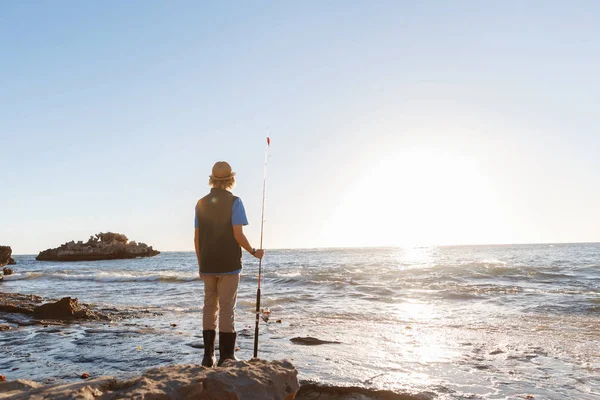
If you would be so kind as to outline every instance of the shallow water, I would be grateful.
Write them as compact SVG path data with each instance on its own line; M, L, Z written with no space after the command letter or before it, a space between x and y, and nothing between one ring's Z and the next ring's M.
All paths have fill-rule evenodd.
M547 399L600 399L600 244L542 245L313 250L270 250L264 262L263 305L273 310L268 324L261 321L259 357L270 359L290 358L299 370L299 378L329 383L391 389L401 392L436 394L439 399L510 399L528 394ZM85 370L95 376L136 374L150 367L172 363L199 363L202 350L192 347L201 342L201 311L203 291L193 253L165 253L150 259L70 263L36 262L33 256L17 256L16 274L8 277L0 289L9 292L32 293L51 298L78 297L81 302L148 311L142 317L109 325L98 323L60 327L25 327L0 333L0 373L11 379L72 379ZM238 303L237 324L241 359L252 356L257 263L248 257L245 262ZM310 336L342 343L307 347L291 343L291 337Z

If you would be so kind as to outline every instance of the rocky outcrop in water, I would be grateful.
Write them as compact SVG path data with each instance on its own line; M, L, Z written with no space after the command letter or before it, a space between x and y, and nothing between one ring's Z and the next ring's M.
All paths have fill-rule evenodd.
M0 382L0 399L4 398L16 400L38 398L58 400L65 399L134 399L227 400L293 400L299 388L296 370L292 364L286 361L269 361L254 359L249 361L227 362L220 368L208 368L197 365L172 365L149 370L140 377L127 380L119 380L114 377L104 377L94 378L81 382L49 386L34 382L23 380Z
M0 293L0 312L10 313L25 314L37 319L62 320L62 321L75 320L110 320L109 316L97 311L92 310L88 307L80 305L77 298L65 297L57 301L51 301L43 304L43 299L39 296L8 293Z
M327 341L312 337L295 337L289 340L294 344L312 346L316 345L329 344L341 344L341 342L335 341Z
M329 386L311 382L302 382L301 387L296 397L296 400L431 400L437 397L433 394L424 393L420 394L408 394L398 393L387 390L381 390L352 386L348 387L338 386Z
M75 323L84 323L92 321L116 321L150 315L161 315L152 309L130 309L110 307L101 308L91 304L79 303L77 298L65 297L59 300L53 299L45 299L39 296L30 294L8 293L0 293L0 319L17 326L50 325L63 325Z
M152 257L161 253L144 243L137 243L134 241L129 241L126 235L116 233L108 232L106 233L100 233L90 237L88 241L84 243L80 241L76 243L73 241L66 243L55 249L50 249L40 252L36 259L39 261L91 261L100 260L127 259L141 257Z
M13 265L17 263L14 260L11 256L12 254L12 250L10 246L0 246L0 267L4 267L6 265Z
M77 298L65 297L58 301L44 304L43 304L34 308L33 315L37 318L47 319L70 320L75 319L98 320L103 319L107 321L108 317L94 312L86 308L79 305Z

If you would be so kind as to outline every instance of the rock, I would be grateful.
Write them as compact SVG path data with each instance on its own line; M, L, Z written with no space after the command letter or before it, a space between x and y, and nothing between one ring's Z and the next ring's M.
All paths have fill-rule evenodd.
M0 393L5 394L10 392L14 392L16 393L29 390L38 388L42 386L42 384L35 382L21 379L12 381L6 381L6 378L2 379L3 376L0 375Z
M11 258L12 252L12 250L10 246L0 246L0 267L4 267L6 265L10 265L15 264L15 261Z
M321 385L317 383L309 382L302 382L300 389L297 394L295 400L355 400L427 400L434 398L431 394L409 394L397 393L387 390L378 390L359 387L346 387Z
M0 293L0 311L3 312L25 314L33 314L33 309L38 305L42 304L42 298L38 296L32 295L27 295L8 293Z
M74 299L70 297L65 297L56 302L43 304L34 308L33 314L36 318L65 320L76 319L90 319L94 320L101 319L109 319L107 318L103 318L97 314L87 309L80 306L77 298Z
M91 261L100 260L127 259L141 257L151 257L160 254L160 252L145 244L132 241L128 243L128 239L126 235L110 232L105 233L100 233L90 237L87 243L70 241L57 248L52 249L48 249L39 253L35 260L42 261Z
M34 382L22 381L0 383L0 393L13 400L37 398L51 399L116 399L133 398L137 399L228 400L292 400L299 389L296 369L288 361L268 361L255 359L248 361L228 362L218 368L208 368L197 365L172 365L149 370L140 377L126 380L119 380L113 377L101 377L79 382L48 386L40 386Z
M41 320L36 322L18 321L10 321L22 326L40 323L41 324L56 324L55 322L49 321L44 321L45 319L54 320L111 320L108 314L95 310L91 310L89 307L78 304L78 299L74 299L67 297L57 301L51 301L43 304L43 300L40 296L11 293L0 293L0 312L23 314ZM7 320L12 320L8 317L2 317Z
M3 273L5 276L12 275L14 271L10 268L6 267L3 268Z
M91 373L85 372L81 374L81 379L86 379L90 378L91 375L89 374Z
M9 265L16 265L16 261L11 257L9 257L8 264Z
M290 339L290 341L295 344L304 345L312 345L333 344L341 344L341 342L335 341L325 341L317 338L311 337L297 337Z
M0 324L0 331L6 331L11 329L11 326L10 325Z

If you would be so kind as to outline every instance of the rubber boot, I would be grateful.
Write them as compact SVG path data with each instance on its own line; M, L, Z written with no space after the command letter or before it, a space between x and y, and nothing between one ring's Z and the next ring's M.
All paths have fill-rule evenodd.
M216 363L215 350L215 346L216 330L203 330L204 350L204 356L202 362L202 366L209 367L213 367Z
M238 361L238 360L235 356L236 339L237 335L235 331L230 333L226 332L219 332L219 345L220 353L219 357L218 366L221 366L223 362L227 360L231 360Z

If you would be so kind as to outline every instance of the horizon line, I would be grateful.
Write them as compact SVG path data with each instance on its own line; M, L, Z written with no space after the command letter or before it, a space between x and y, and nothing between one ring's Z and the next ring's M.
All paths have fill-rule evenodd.
M270 248L265 248L265 250L333 250L337 249L341 250L354 249L374 249L397 248L412 248L435 247L473 247L496 246L515 246L538 245L565 245L588 244L600 244L600 241L577 241L573 242L539 242L535 243L531 242L513 243L493 243L471 244L425 244L395 245L349 246L335 246L313 247L292 247ZM196 250L192 249L190 250L165 250L160 252L192 252Z
M416 248L437 247L443 248L454 247L474 247L497 246L517 246L540 245L566 245L589 244L600 244L600 241L577 241L575 242L541 242L533 243L529 242L517 243L497 243L475 244L429 244L397 245L385 245L363 246L336 246L314 247L293 247L267 248L264 250L272 250L276 251L287 250L339 250L364 249ZM191 252L195 252L194 248L189 250L158 250L162 253ZM12 256L27 256L36 255L35 253L23 254L15 254Z

